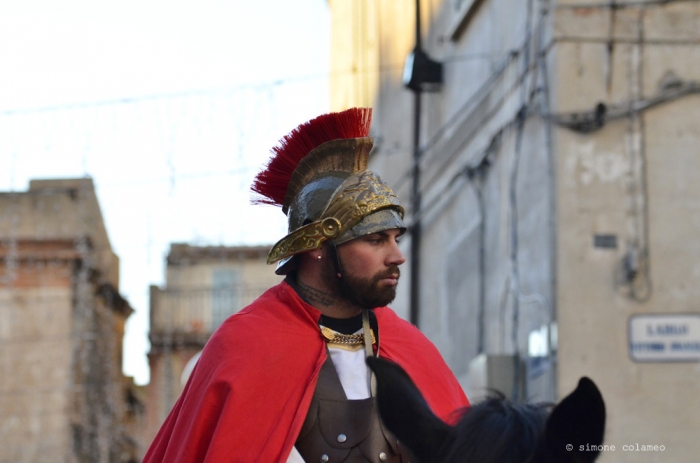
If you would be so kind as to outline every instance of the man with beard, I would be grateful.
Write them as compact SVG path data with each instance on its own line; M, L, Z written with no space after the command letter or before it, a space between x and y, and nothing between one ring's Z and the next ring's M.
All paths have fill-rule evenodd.
M381 426L376 409L373 380L363 360L368 356L384 357L401 365L421 391L435 414L451 421L453 412L469 402L434 345L412 325L399 318L387 305L394 299L404 258L397 243L405 229L402 206L394 193L378 176L366 168L372 141L368 136L372 110L355 108L343 112L324 115L302 125L283 138L265 169L258 174L251 189L259 195L256 202L281 206L289 221L289 233L271 248L267 263L278 263L276 273L287 277L237 314L225 321L208 342L184 390L147 453L144 462L405 462L409 459L395 438Z

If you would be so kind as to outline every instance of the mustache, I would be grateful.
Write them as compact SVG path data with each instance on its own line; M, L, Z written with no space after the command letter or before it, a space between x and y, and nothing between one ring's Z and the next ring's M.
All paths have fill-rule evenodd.
M399 267L396 265L392 265L392 266L385 270L380 272L374 277L375 281L376 281L396 275L397 279L399 279L401 274Z

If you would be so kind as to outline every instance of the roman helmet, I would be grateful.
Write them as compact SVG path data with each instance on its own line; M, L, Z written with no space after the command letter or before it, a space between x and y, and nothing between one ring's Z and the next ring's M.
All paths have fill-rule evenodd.
M288 219L288 234L273 246L268 256L267 264L278 263L276 271L277 275L285 275L296 268L294 255L320 248L327 241L334 254L336 246L360 236L391 229L406 230L403 222L404 210L394 192L373 172L366 169L373 141L368 135L371 122L372 108L353 108L342 112L325 114L301 125L280 140L267 164L256 177L250 189L254 192L253 203L281 206ZM340 264L336 258L339 276Z

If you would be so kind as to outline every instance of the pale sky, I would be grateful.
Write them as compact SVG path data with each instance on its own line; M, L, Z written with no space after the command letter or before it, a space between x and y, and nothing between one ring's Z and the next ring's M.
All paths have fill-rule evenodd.
M285 217L278 208L249 206L248 185L278 139L300 123L328 111L329 16L327 0L200 0L196 1L124 0L119 2L67 0L0 0L0 191L27 191L30 178L93 177L113 250L121 258L120 290L137 312L129 319L124 346L124 371L140 384L148 381L147 360L148 286L164 284L164 259L172 241L204 245L270 244L286 234Z

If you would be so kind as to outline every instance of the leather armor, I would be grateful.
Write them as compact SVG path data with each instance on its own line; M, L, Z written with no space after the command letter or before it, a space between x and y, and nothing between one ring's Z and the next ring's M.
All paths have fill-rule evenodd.
M399 447L397 439L383 428L378 415L375 397L359 400L348 400L329 354L320 371L318 381L306 418L296 443L296 448L307 463L315 462L326 463L344 462L351 463L382 463L386 462L397 463L408 463L408 455Z

